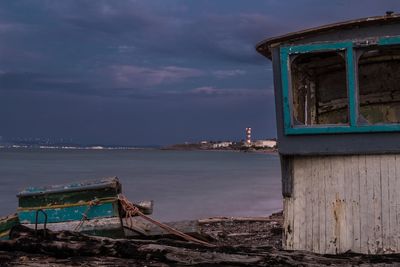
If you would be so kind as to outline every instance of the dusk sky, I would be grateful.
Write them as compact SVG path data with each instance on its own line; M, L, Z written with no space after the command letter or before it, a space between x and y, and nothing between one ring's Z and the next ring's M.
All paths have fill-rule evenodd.
M329 1L295 0L241 0L203 0L189 1L163 0L63 1L47 0L7 1L0 1L0 135L5 139L34 137L39 138L66 138L78 143L133 145L169 144L205 140L243 140L245 127L252 127L255 138L275 137L276 133L271 62L254 51L255 44L263 39L293 31L339 21L383 14L389 9L400 13L400 2L392 0Z

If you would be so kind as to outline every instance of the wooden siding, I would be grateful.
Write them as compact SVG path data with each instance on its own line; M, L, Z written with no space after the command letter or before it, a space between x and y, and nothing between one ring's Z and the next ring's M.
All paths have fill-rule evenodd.
M287 250L304 250L327 254L343 253L350 250L357 253L375 254L400 252L400 185L400 155L355 155L353 156L326 156L294 157L292 167L293 189L291 197L284 197L284 212L285 216L283 245Z

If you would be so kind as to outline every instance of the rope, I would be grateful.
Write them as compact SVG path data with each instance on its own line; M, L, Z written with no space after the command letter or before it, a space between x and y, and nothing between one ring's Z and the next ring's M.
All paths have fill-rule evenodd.
M214 247L215 245L209 243L198 239L186 234L171 227L165 224L159 222L145 215L140 211L138 207L137 207L124 196L120 194L119 193L118 198L121 204L122 208L125 212L128 225L130 228L133 224L133 222L132 217L137 215L142 217L144 219L158 226L168 232L172 234L180 237L186 240L186 241L190 241L207 246Z
M88 202L88 206L86 210L82 215L82 217L79 223L75 228L75 231L78 231L82 226L85 220L88 220L88 216L87 215L90 210L92 207L100 204L100 200L99 199L95 199L93 200Z
M30 207L19 207L18 206L17 211L26 211L42 209L51 209L66 208L70 207L83 206L90 205L90 204L93 200L89 201L79 201L75 203L55 204L50 204L46 206ZM107 197L103 198L95 199L97 201L102 204L103 203L113 202L118 200L118 198L114 197Z

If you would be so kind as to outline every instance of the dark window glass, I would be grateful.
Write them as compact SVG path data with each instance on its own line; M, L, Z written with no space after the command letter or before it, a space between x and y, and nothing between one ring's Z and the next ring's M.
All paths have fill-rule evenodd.
M382 46L359 51L358 52L360 55L358 63L359 99L359 124L387 124L400 122L400 46Z
M345 52L340 52L333 51L331 52L319 52L296 55L291 56L291 88L293 123L295 125L301 125L342 124L348 123L348 100L346 74Z

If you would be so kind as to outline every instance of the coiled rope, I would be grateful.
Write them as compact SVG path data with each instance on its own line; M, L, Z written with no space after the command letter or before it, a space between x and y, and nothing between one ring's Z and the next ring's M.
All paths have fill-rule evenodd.
M159 222L147 216L140 211L138 207L137 207L124 196L121 194L118 195L118 200L119 200L122 208L125 212L126 222L127 220L128 227L132 227L133 223L132 217L137 216L139 216L148 221L158 226L163 229L169 233L180 237L188 241L211 247L214 247L215 245L209 243L198 239L186 234L171 227L165 224Z

